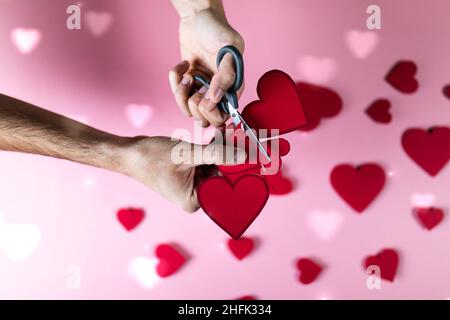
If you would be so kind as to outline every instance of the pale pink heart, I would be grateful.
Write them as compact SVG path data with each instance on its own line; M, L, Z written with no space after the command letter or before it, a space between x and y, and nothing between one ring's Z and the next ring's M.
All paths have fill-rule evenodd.
M134 127L138 128L142 128L149 120L153 114L153 109L151 106L147 105L141 105L131 104L126 107L125 111L128 119Z
M435 204L435 200L436 200L434 195L430 193L415 193L411 195L411 202L412 206L424 208L431 207Z
M320 239L324 241L331 240L337 232L341 226L343 219L342 215L338 212L334 211L327 211L315 210L310 212L307 216L307 223L315 235Z
M111 13L105 12L100 12L90 11L86 13L86 24L89 30L94 36L99 37L106 33L109 29L111 26L113 22L113 17Z
M156 286L161 279L156 272L156 267L159 262L157 258L137 257L132 259L130 263L128 271L130 275L134 277L141 286L148 289Z
M36 48L40 42L42 37L40 31L36 29L32 29L14 28L11 33L11 40L18 50L23 54L28 54L32 52Z
M363 59L370 55L377 46L379 41L378 34L373 31L367 31L349 30L346 35L346 41L349 48L356 58Z
M311 56L305 56L298 59L297 64L302 80L309 81L315 83L325 83L333 77L336 71L336 64L334 60L326 57L322 58Z

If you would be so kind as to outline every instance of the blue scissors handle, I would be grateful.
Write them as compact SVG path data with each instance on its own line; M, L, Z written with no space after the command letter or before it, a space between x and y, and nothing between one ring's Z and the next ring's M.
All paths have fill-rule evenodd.
M235 80L233 84L229 90L225 93L224 97L218 104L219 109L226 114L230 114L230 112L227 104L230 103L237 109L238 105L237 91L241 88L243 82L244 76L244 68L243 59L241 54L238 49L230 45L222 47L217 56L216 63L218 69L221 62L226 54L231 54L233 58L235 67ZM198 75L194 75L194 80L205 86L209 87L210 80Z

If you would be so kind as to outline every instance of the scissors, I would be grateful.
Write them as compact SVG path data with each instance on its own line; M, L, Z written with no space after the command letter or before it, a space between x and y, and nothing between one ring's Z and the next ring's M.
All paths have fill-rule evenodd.
M237 92L240 88L242 86L244 74L244 68L242 54L233 46L229 45L222 47L217 56L216 63L218 69L222 60L227 53L231 54L233 58L236 70L236 78L232 87L225 92L224 96L218 104L218 108L223 112L231 117L236 128L240 127L244 132L257 146L259 150L270 163L271 158L261 142L258 138L253 130L246 122L241 115L238 110L239 105L238 104ZM209 88L210 80L198 75L194 75L194 80Z

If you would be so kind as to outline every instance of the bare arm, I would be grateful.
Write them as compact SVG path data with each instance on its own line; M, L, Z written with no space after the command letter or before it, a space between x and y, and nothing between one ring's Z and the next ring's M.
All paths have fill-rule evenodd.
M199 208L196 192L197 185L205 178L216 172L214 164L222 164L229 160L226 156L227 152L235 152L234 148L218 149L208 146L199 146L199 150L203 152L200 162L194 163L191 151L195 146L183 141L173 140L167 137L122 137L101 131L60 115L19 100L0 94L0 150L22 152L47 156L69 160L109 170L127 175L142 183L184 209L189 212L194 212ZM183 162L173 162L172 151L176 147L179 153L189 155ZM245 154L244 150L239 150L229 164L245 162Z

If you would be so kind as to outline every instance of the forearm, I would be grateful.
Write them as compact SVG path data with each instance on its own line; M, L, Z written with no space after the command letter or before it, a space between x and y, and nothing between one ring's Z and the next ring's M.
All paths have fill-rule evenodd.
M182 18L193 15L198 12L209 9L224 15L224 10L222 0L171 0L179 15L181 19Z
M10 97L0 95L0 150L22 152L42 155L69 160L114 171L123 171L122 164L122 147L128 143L128 139L116 136L93 128L68 118Z

